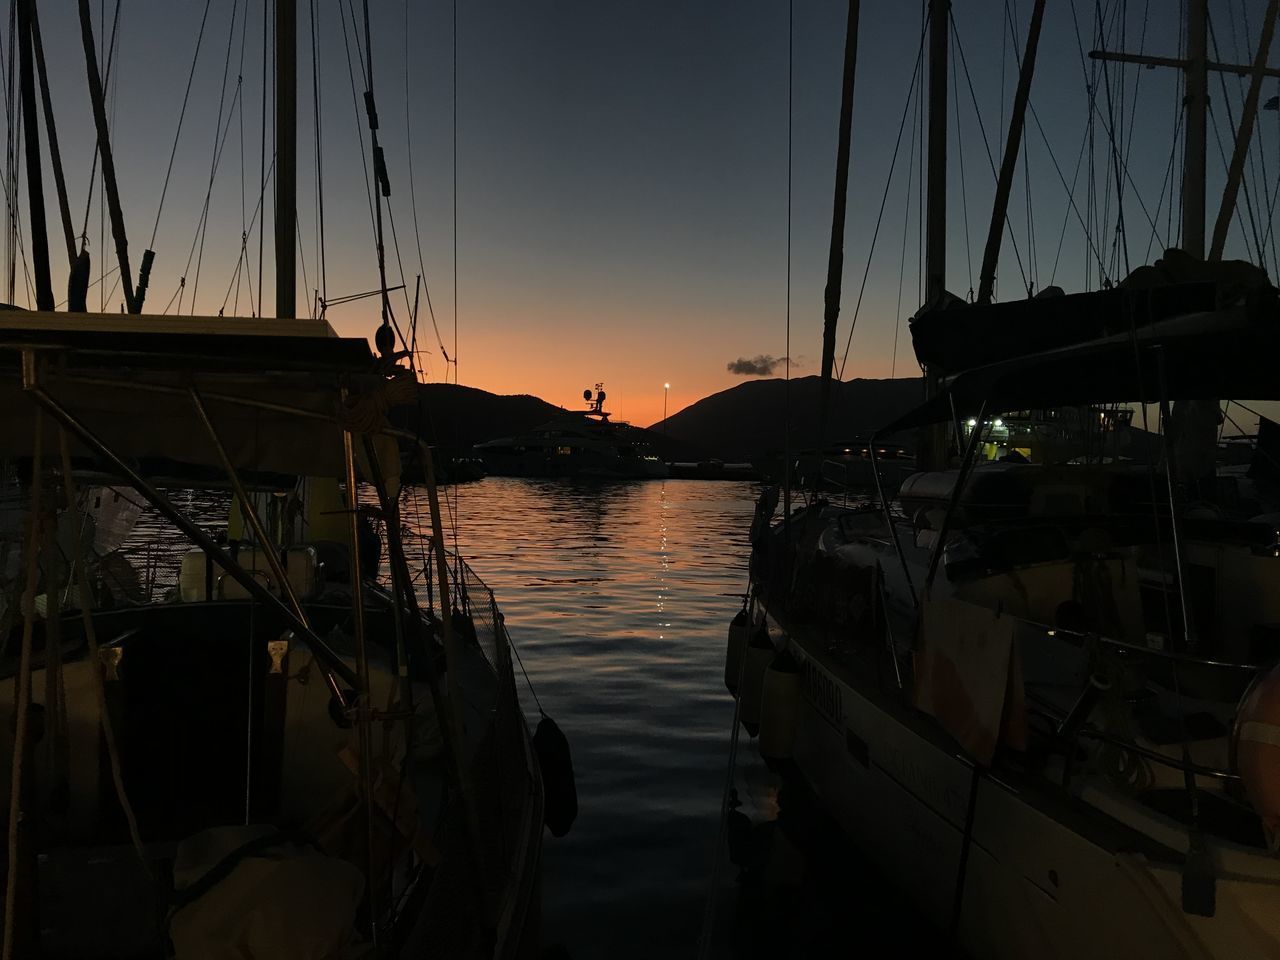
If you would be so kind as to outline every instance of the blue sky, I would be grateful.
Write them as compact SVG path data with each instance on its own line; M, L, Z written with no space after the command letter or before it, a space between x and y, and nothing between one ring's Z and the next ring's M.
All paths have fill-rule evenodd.
M616 414L646 424L661 415L662 383L671 382L670 410L740 381L725 368L735 358L786 354L788 183L788 126L791 133L791 351L794 375L817 372L846 4L833 0L712 2L658 1L459 2L457 14L457 248L453 241L453 3L371 0L375 88L390 171L399 259L387 227L391 282L419 274L406 131L413 132L412 172L423 267L445 347L452 348L456 262L460 382L572 404L586 385L605 380ZM1099 284L1096 248L1111 279L1125 275L1106 128L1112 115L1125 145L1124 211L1130 266L1158 257L1169 221L1168 159L1181 160L1174 136L1179 94L1177 71L1116 66L1097 86L1090 165L1086 52L1095 46L1096 4L1076 0L1048 5L1026 137L1001 262L999 298L1025 296L1024 282L1076 290ZM263 1L212 0L156 242L157 260L148 309L177 309L180 276L183 311L233 310L242 228L258 200L262 121ZM840 355L869 256L901 123L904 128L844 376L916 375L904 321L919 304L919 118L912 85L921 36L921 3L862 3ZM1032 0L955 0L949 178L948 287L963 297L975 283L995 183L982 130L997 164ZM150 238L205 3L131 0L123 5L112 77L112 131L134 266ZM354 107L348 60L364 50L360 4L316 0L326 227L326 286L331 298L375 288L377 278L362 158L364 120ZM40 8L74 216L83 217L93 138L74 3ZM305 314L318 281L310 2L299 2L299 247L299 311ZM1176 4L1113 0L1101 6L1106 46L1176 56L1181 34ZM1264 3L1224 0L1211 4L1219 59L1251 60ZM1250 186L1258 209L1276 192L1280 113L1261 113ZM1211 83L1212 111L1227 154L1232 147L1226 111L1239 115L1244 82ZM376 299L331 308L327 317L343 334L370 334L377 321ZM96 198L88 222L95 273L114 267L109 232L102 248ZM446 375L423 300L419 329L429 377ZM1209 223L1216 213L1224 167L1210 123ZM257 284L257 232L251 233L237 312L249 312L248 283ZM208 190L211 204L197 289L191 250ZM1075 182L1074 209L1097 220L1090 248L1061 178ZM220 98L225 145L210 189L210 171ZM264 304L273 305L269 186ZM54 290L65 284L65 260L54 234ZM58 224L51 182L45 177L50 227ZM1246 254L1238 226L1227 253Z

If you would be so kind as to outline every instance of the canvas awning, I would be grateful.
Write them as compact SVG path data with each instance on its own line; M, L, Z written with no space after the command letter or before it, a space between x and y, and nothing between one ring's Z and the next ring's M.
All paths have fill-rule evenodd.
M340 338L325 321L229 318L151 317L105 314L42 314L14 311L0 314L0 457L19 458L32 455L37 401L23 385L24 355L35 359L39 388L125 460L141 465L151 461L217 470L222 463L189 395L191 386L198 390L230 459L239 471L337 477L343 475L342 423L369 433L385 429L390 381L378 370L367 342L361 338ZM88 450L73 440L72 457L87 457ZM344 409L344 388L350 397Z

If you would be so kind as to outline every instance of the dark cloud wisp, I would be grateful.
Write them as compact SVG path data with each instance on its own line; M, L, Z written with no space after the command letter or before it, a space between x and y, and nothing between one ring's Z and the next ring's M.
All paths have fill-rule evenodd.
M726 368L730 373L747 376L768 376L773 374L777 368L784 365L787 359L786 357L773 357L769 355L758 355L753 358L741 357L728 363ZM793 364L798 363L794 359Z

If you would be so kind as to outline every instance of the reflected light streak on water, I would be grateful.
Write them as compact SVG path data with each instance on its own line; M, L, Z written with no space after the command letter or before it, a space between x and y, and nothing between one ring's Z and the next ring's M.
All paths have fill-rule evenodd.
M571 742L579 795L580 816L567 838L546 838L544 849L544 942L563 944L575 960L594 957L694 956L716 838L734 704L722 684L726 632L747 583L748 530L756 491L753 484L669 480L602 484L490 478L456 488L459 545L474 569L494 590L545 710L561 725ZM740 763L758 763L750 749L741 751ZM525 698L531 724L538 717L531 698Z

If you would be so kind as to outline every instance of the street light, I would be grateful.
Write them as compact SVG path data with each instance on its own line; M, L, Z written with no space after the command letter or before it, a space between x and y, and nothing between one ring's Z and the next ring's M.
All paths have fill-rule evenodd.
M667 436L667 400L670 387L670 383L664 383L664 397L663 416L664 438Z

